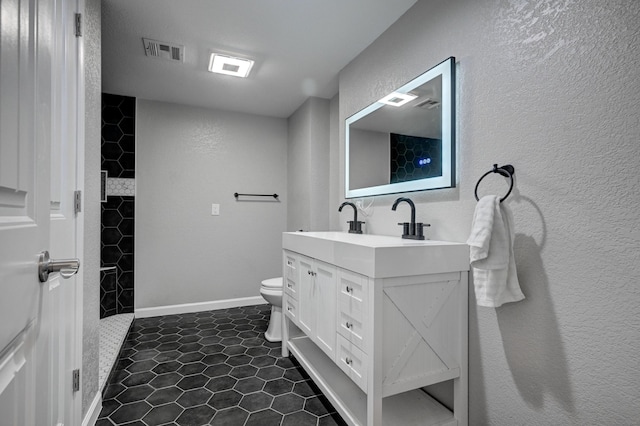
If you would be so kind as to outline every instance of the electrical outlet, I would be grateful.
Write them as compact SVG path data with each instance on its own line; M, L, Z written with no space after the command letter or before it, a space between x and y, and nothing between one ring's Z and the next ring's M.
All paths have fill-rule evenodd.
M211 215L216 216L220 215L220 205L218 204L212 204Z

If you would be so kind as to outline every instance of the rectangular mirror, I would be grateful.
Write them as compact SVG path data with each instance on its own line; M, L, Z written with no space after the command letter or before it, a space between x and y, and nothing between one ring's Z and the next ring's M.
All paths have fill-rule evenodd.
M451 57L350 117L346 119L345 150L345 198L351 198L396 193L455 187L455 58Z

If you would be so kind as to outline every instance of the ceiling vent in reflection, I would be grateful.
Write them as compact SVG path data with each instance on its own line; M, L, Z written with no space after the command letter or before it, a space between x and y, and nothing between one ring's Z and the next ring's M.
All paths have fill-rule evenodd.
M440 105L440 101L430 98L425 98L425 99L416 104L415 107L427 109L431 109L436 107Z
M147 56L179 62L184 62L184 46L176 44L143 38L143 44L145 49L145 53Z

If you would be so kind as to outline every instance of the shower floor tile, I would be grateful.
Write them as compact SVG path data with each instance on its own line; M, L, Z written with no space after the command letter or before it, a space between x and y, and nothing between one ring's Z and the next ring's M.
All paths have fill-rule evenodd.
M130 425L174 425L186 426L209 425L246 426L253 425L268 426L297 425L346 425L294 358L281 358L281 344L266 341L264 337L270 313L269 304L212 311L138 319L134 320L104 394L103 408L96 426Z

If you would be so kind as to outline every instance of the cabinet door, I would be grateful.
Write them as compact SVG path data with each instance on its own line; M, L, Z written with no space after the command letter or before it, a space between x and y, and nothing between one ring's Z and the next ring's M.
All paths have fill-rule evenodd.
M316 260L314 273L315 283L316 317L315 330L314 334L316 339L316 343L331 359L335 359L336 329L336 284L337 280L336 273L336 267Z
M316 312L315 299L315 290L314 281L312 273L314 272L313 259L301 255L298 260L298 278L298 324L302 331L313 339Z

